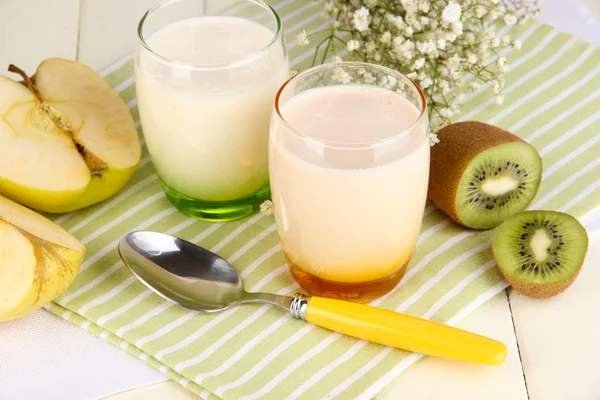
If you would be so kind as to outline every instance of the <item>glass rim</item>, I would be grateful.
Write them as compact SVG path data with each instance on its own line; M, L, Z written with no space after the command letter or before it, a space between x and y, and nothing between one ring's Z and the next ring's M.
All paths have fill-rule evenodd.
M146 11L138 23L137 34L138 41L144 49L165 63L189 69L206 71L233 68L246 65L260 58L275 44L279 42L282 37L282 23L280 18L276 11L269 4L262 0L240 0L246 3L253 3L263 8L270 13L274 17L277 24L277 29L271 40L266 46L261 49L242 59L227 63L215 64L200 64L177 61L164 56L158 53L147 43L142 31L145 23L147 19L164 8L172 4L186 0L163 0Z
M328 63L315 66L301 72L286 80L279 89L275 97L274 104L275 111L278 118L291 132L302 139L316 142L325 145L336 146L353 147L373 145L403 138L411 135L422 122L427 112L427 102L424 94L421 88L411 79L404 74L395 70L380 65L358 61L342 61L338 62ZM337 66L351 66L360 67L378 70L398 78L407 80L416 91L421 100L420 114L411 126L390 137L371 141L365 141L357 143L349 143L321 140L305 134L297 130L287 122L281 113L280 106L280 99L281 95L287 86L296 79L319 71L336 67Z

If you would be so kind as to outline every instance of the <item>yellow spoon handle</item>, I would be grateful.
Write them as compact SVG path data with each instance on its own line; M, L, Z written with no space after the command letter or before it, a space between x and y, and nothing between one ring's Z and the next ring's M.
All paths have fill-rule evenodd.
M505 345L495 340L443 324L387 310L350 302L318 297L310 297L306 306L305 317L308 322L340 333L373 342L410 351L443 358L487 365L498 365L503 363L506 357L507 349Z

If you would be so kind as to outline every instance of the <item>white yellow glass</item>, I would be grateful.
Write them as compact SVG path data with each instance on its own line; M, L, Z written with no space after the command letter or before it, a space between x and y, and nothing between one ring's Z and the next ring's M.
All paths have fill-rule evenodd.
M285 82L277 95L271 125L269 155L271 188L278 231L292 274L301 287L311 294L357 301L368 301L390 291L402 278L417 243L422 221L428 187L430 150L426 104L422 91L414 82L398 72L379 66L355 62L325 64L305 71Z

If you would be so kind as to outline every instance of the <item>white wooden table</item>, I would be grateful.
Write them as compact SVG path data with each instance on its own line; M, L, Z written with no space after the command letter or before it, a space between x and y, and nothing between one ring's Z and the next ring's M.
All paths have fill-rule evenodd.
M407 397L413 399L496 399L587 400L600 399L600 339L600 236L593 236L588 257L581 274L570 290L560 296L545 300L528 299L513 291L496 296L465 319L458 326L503 341L509 348L509 357L501 367L484 367L457 363L426 357L407 372L380 397L388 400ZM20 399L34 398L32 393L46 394L35 398L77 399L110 397L111 400L192 399L196 398L137 360L42 310L27 319L0 325L0 394L3 384L23 384ZM55 56L76 59L98 69L131 50L135 42L135 36L124 32L125 28L135 26L140 15L158 0L0 0L0 75L9 63L15 63L31 74L42 59ZM590 10L600 22L600 0L545 0L545 7L555 12L543 14L547 21L568 32L577 27L581 35L600 46L600 28L587 24ZM8 360L16 360L18 354L21 359L12 365L2 364ZM60 374L52 373L55 364L61 366ZM9 369L22 371L9 377ZM578 9L584 3L589 4L589 10ZM571 19L565 17L569 11Z

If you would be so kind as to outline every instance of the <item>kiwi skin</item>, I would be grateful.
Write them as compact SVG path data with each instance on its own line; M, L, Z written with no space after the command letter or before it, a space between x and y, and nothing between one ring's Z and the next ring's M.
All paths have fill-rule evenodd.
M428 190L428 195L431 201L454 221L467 228L474 228L467 225L457 216L455 203L458 186L464 172L475 157L484 151L502 144L517 142L529 144L517 136L505 130L489 124L477 121L465 121L451 124L443 128L436 133L441 141L431 148L430 171Z
M578 276L581 269L581 265L577 272L572 277L565 281L551 284L541 285L533 285L524 283L514 279L504 272L502 268L499 268L501 273L511 286L520 293L531 298L548 298L560 294L569 288Z
M578 276L584 263L580 264L576 272L568 279L560 282L548 284L531 284L519 281L506 273L498 261L499 259L498 254L495 253L494 246L492 246L494 257L497 261L498 268L511 287L513 288L523 295L533 298L549 298L564 292L571 286ZM585 252L587 253L589 246L589 239L586 230L577 219L573 220L580 226L582 231L586 236L582 239L585 243ZM526 212L515 214L516 215L527 213ZM499 230L497 230L495 236L497 235Z

